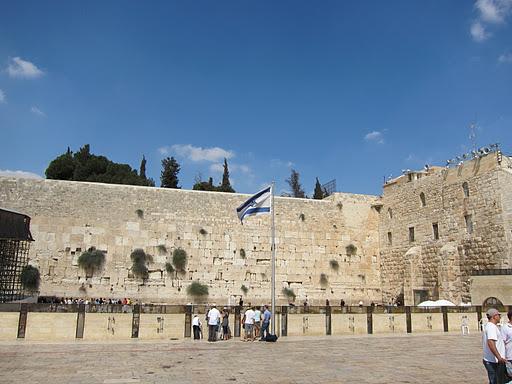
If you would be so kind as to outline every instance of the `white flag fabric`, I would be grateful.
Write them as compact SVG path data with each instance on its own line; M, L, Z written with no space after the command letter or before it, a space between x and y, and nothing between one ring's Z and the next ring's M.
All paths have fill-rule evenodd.
M237 214L240 220L243 222L243 219L247 216L257 215L270 213L271 207L271 187L269 186L250 197L250 198L237 208Z

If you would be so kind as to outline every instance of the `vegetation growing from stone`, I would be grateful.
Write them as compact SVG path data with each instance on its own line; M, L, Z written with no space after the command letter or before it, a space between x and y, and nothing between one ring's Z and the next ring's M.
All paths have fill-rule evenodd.
M166 271L169 275L172 275L175 271L175 269L171 263L167 262L165 265Z
M341 210L343 209L343 203L339 202L337 204L338 209Z
M168 253L167 252L167 247L163 244L159 244L157 247L158 251L162 254Z
M78 265L85 271L88 276L92 276L94 273L102 268L105 262L105 252L98 250L94 247L90 247L86 252L82 253L78 259Z
M181 248L178 248L173 251L172 262L177 271L184 272L187 262L187 255L186 251Z
M291 190L291 196L297 198L305 198L305 194L304 190L303 190L299 179L300 177L299 173L296 170L292 169L291 172L290 178L286 180Z
M293 290L294 289L284 287L282 290L282 294L293 301L295 300L296 296L296 295Z
M337 260L332 259L329 263L332 270L333 269L334 271L338 271L339 269L339 264Z
M199 231L201 235L206 235L208 232L203 228L201 228L200 231Z
M357 247L355 245L351 244L349 244L346 248L346 252L348 256L352 256L356 254L357 252Z
M25 290L33 292L37 291L39 289L40 281L40 274L39 270L35 266L28 265L23 268L20 276L20 280L22 285Z
M137 215L139 219L143 219L144 215L144 213L142 209L137 209L135 212Z
M305 221L305 217L304 213L302 213L299 215L299 219L304 222Z
M147 265L151 262L151 256L146 253L143 249L138 248L133 251L130 256L132 263L132 271L133 275L144 280L145 280L149 277L148 273L148 269Z
M244 294L245 295L247 294L249 290L247 286L243 285L242 285L240 289L241 289L241 290Z
M243 260L244 259L246 258L246 254L245 249L241 248L240 251L240 256Z
M161 187L166 188L180 189L181 187L178 186L179 183L178 174L180 171L180 166L174 157L167 157L162 160L162 165L161 178L160 176L161 182Z
M321 186L320 182L319 181L317 177L314 191L313 199L323 199L326 195L324 191Z
M187 294L195 298L199 298L208 296L209 292L208 286L204 284L202 284L198 281L193 281L187 288Z
M132 169L129 165L125 164L116 163L101 155L95 155L91 153L89 144L85 144L78 152L74 153L68 148L66 153L59 156L50 162L45 172L47 179L99 182L105 183L150 186L154 186L154 181L145 177L138 175L136 170Z
M321 273L320 275L320 279L319 281L322 288L326 288L328 285L328 279L326 274L325 273Z

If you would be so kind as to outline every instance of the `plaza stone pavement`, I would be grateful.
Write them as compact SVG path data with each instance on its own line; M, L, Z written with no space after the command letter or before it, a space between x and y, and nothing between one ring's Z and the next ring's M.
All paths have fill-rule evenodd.
M486 383L486 376L481 357L481 334L473 334L466 336L455 334L422 334L424 335L361 336L337 337L333 336L315 337L291 337L279 339L277 343L255 342L242 342L238 339L215 342L185 340L160 342L134 341L102 343L98 342L42 343L18 341L0 343L0 383L41 383L50 384L73 383L211 383L375 383Z

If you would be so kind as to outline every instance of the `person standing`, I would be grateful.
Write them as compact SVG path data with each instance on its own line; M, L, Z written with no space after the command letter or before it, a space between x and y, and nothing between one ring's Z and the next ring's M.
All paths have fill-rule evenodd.
M485 325L482 337L483 349L483 363L487 371L489 382L489 384L500 384L504 383L505 371L505 365L506 361L505 356L505 344L498 325L499 324L501 315L498 310L494 308L490 308L486 314L488 321Z
M242 321L244 325L245 331L245 336L244 341L249 341L249 339L254 340L253 335L254 313L254 307L249 307L249 308L244 314Z
M197 314L195 314L192 320L193 332L194 336L194 340L198 340L200 339L201 329L200 331L201 325L201 323L199 318Z
M265 341L267 335L268 336L269 334L269 326L271 317L271 313L268 308L268 305L265 305L265 310L263 314L262 324L261 328L260 337L260 341Z
M216 340L216 333L220 316L220 313L216 307L216 304L212 304L212 308L209 311L207 315L209 332L208 339L209 342L215 342Z
M512 362L512 310L511 310L507 312L508 321L505 325L501 327L501 333L504 341L505 347L505 357L508 362Z
M228 340L230 339L229 320L229 312L227 308L224 308L223 313L222 320L223 336L223 340Z
M254 339L260 335L262 313L259 307L254 310L254 327L253 331L254 335L253 339Z

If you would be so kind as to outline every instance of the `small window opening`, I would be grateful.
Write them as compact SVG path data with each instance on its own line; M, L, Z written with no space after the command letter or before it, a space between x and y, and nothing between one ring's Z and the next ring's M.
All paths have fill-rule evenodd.
M424 207L426 206L426 201L425 194L422 192L421 191L420 196L421 206Z
M473 232L473 226L472 215L466 215L464 216L466 227L466 229L468 234L472 234Z
M432 226L433 230L433 234L434 240L438 240L439 238L439 230L438 223L433 223Z
M392 219L393 217L393 212L391 208L388 208L388 215L389 219Z
M462 185L463 190L464 194L464 197L469 197L469 187L467 182L464 182Z
M392 245L392 232L387 232L388 245Z
M415 234L414 227L409 227L409 242L414 242L415 240Z

